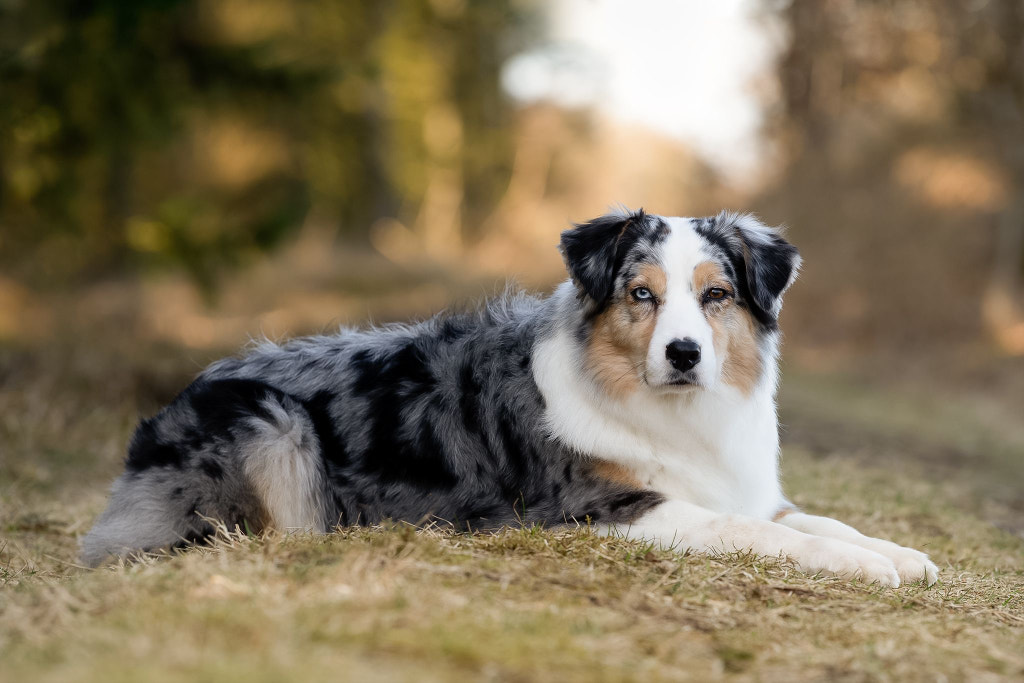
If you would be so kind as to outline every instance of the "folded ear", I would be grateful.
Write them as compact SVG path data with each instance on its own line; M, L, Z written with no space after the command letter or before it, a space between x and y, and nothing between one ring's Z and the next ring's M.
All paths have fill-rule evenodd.
M635 212L605 215L575 226L561 234L560 250L571 278L591 299L600 305L606 302L613 292L615 277L629 247L642 231L646 214L642 209Z
M737 215L723 212L716 219L716 232L726 237L736 251L736 255L742 259L742 267L752 311L760 323L770 326L774 326L782 306L782 295L796 279L801 261L797 248L783 238L779 229L766 226L751 215Z

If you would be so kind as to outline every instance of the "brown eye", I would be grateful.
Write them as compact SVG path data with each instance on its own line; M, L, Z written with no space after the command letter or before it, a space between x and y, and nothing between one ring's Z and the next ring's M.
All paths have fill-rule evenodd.
M722 300L726 298L728 294L726 290L722 288L714 287L706 291L704 297L707 300Z

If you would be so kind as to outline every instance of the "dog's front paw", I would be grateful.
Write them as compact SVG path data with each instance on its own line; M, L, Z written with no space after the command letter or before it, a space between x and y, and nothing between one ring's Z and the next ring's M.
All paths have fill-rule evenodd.
M793 556L801 570L814 574L821 572L849 579L855 579L868 583L877 583L884 587L899 587L901 580L901 576L892 560L882 554L838 540L822 538L812 538Z
M938 573L938 567L929 558L927 554L909 548L901 547L898 555L892 557L900 577L905 582L924 581L926 586L931 586L937 581Z
M930 586L936 582L938 575L938 567L930 560L928 555L922 552L880 539L870 539L874 542L864 545L869 549L884 555L892 561L900 577L903 582L914 582L923 581L925 585Z

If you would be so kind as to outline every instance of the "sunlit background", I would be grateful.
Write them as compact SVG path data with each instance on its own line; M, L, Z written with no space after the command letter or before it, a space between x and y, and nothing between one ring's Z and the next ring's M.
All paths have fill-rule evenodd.
M470 303L500 290L506 278L545 291L565 275L556 248L559 231L619 203L670 215L705 215L725 208L754 211L771 224L785 224L805 258L805 273L786 299L783 415L789 439L813 438L800 419L835 395L857 395L867 423L899 398L919 411L898 424L913 432L918 418L971 415L970 438L954 427L937 439L956 451L959 463L996 467L979 455L988 433L1013 460L1024 452L1024 99L1024 5L1017 1L693 0L385 0L374 2L244 0L2 0L0 8L0 377L12 407L33 387L40 405L73 384L98 400L128 392L140 413L153 410L205 363L261 335L272 338L416 316ZM30 451L49 437L25 435L5 408L0 435ZM843 433L853 450L859 447L855 429ZM119 432L103 448L122 448Z

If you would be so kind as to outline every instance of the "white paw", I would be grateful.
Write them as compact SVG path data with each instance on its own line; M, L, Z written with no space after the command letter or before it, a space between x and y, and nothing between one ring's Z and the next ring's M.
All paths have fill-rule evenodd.
M903 582L911 582L924 581L926 586L931 586L937 581L938 573L938 568L924 553L908 548L903 548L904 553L900 557L892 559Z
M924 581L925 585L930 586L936 582L938 574L938 567L929 559L928 554L884 540L871 538L869 543L863 543L864 547L884 555L893 562L900 577L903 582L913 582Z
M899 587L901 580L900 575L893 561L887 557L871 550L838 540L822 538L812 538L805 543L798 553L793 556L801 570L811 573L821 572L849 579L856 579L866 583L877 583L884 587Z

